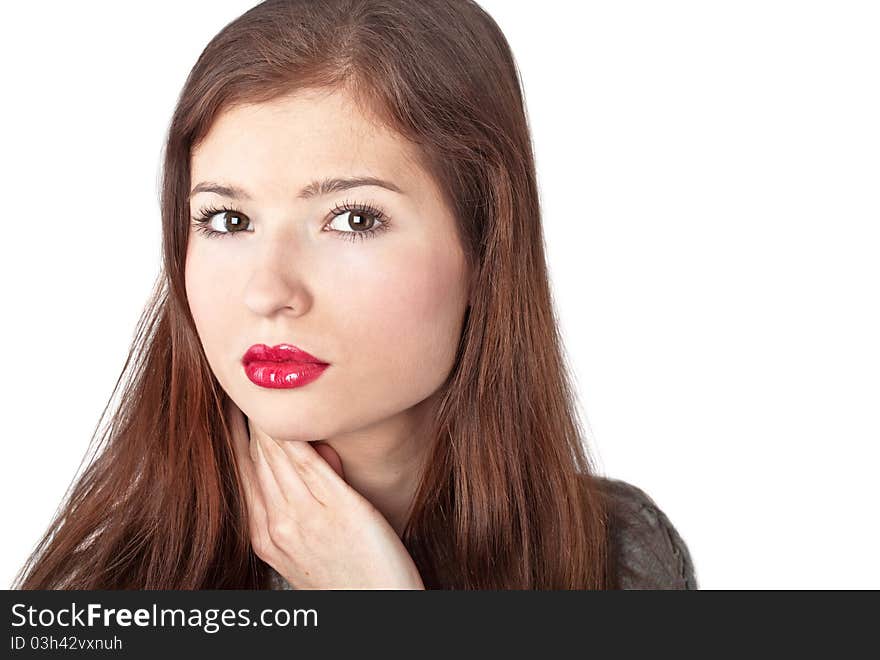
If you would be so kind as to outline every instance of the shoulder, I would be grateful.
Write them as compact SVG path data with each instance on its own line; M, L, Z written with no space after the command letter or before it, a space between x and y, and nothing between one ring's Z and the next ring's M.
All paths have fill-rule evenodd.
M667 516L644 491L624 481L605 477L594 477L593 481L605 497L609 512L608 524L612 565L619 589L670 589L689 590L698 589L694 566L687 546ZM270 567L270 589L287 590L292 588L282 576Z
M609 511L608 517L611 563L620 589L698 589L694 566L686 544L667 516L652 498L639 488L622 480L605 477L596 477L596 483L605 496Z
M269 580L269 590L292 590L291 586L273 567L269 566L268 568Z

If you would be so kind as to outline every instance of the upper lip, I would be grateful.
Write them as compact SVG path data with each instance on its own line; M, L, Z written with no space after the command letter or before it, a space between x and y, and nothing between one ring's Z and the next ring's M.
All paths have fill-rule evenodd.
M259 361L282 362L309 363L328 364L305 351L291 344L284 343L274 346L268 346L264 344L256 344L250 347L245 353L242 358L242 364L246 366L249 362Z

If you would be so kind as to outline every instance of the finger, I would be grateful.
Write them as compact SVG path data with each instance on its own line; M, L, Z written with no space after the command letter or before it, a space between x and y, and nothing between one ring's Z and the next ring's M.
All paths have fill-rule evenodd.
M344 481L345 478L344 472L341 459L333 447L323 441L319 441L312 444L313 447L317 452L334 470Z
M227 415L230 425L230 431L232 436L236 467L245 496L251 538L259 548L271 548L273 544L268 534L268 517L265 504L255 471L249 448L249 437L244 415L240 409L230 400L226 404Z
M254 463L254 467L267 510L270 519L274 511L286 511L289 505L285 495L273 472L263 451L263 441L259 438L253 438L252 442L255 446L256 459Z
M260 459L266 463L282 493L288 506L293 505L299 511L306 511L310 505L323 505L322 501L310 490L278 442L263 434L258 436L256 443L262 455Z
M342 492L347 492L350 488L341 476L311 443L304 441L285 441L280 444L307 486L322 502L327 503L335 496ZM337 453L327 445L323 451ZM339 465L341 471L341 459Z
M244 416L234 403L227 401L227 419L229 420L236 462L243 488L248 496L252 496L255 501L259 500L263 509L260 493L257 487L256 476L254 472L253 457L250 446L249 435Z

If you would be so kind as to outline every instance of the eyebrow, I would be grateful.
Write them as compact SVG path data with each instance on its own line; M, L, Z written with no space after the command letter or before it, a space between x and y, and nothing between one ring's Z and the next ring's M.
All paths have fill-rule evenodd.
M297 197L301 199L308 199L363 186L371 186L382 187L395 192L403 194L402 190L395 184L389 181L374 177L336 177L313 181L298 193ZM196 185L189 194L190 199L196 194L202 192L212 192L233 199L251 200L252 196L242 188L234 185L205 181Z

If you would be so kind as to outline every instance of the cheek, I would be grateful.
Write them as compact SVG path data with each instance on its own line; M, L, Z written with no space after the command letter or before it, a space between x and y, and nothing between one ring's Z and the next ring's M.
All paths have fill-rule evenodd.
M437 246L416 250L396 251L382 262L382 269L365 281L373 283L368 287L353 287L346 305L350 313L345 316L343 334L352 346L364 352L354 360L374 369L379 368L410 381L422 374L433 381L442 381L452 365L459 338L466 300L462 255L448 247Z
M218 339L211 334L229 326L223 312L229 310L228 288L224 295L223 278L214 272L209 261L202 258L193 250L189 250L185 266L185 287L191 314L208 359L213 364L213 354L215 347L219 348L217 343Z

